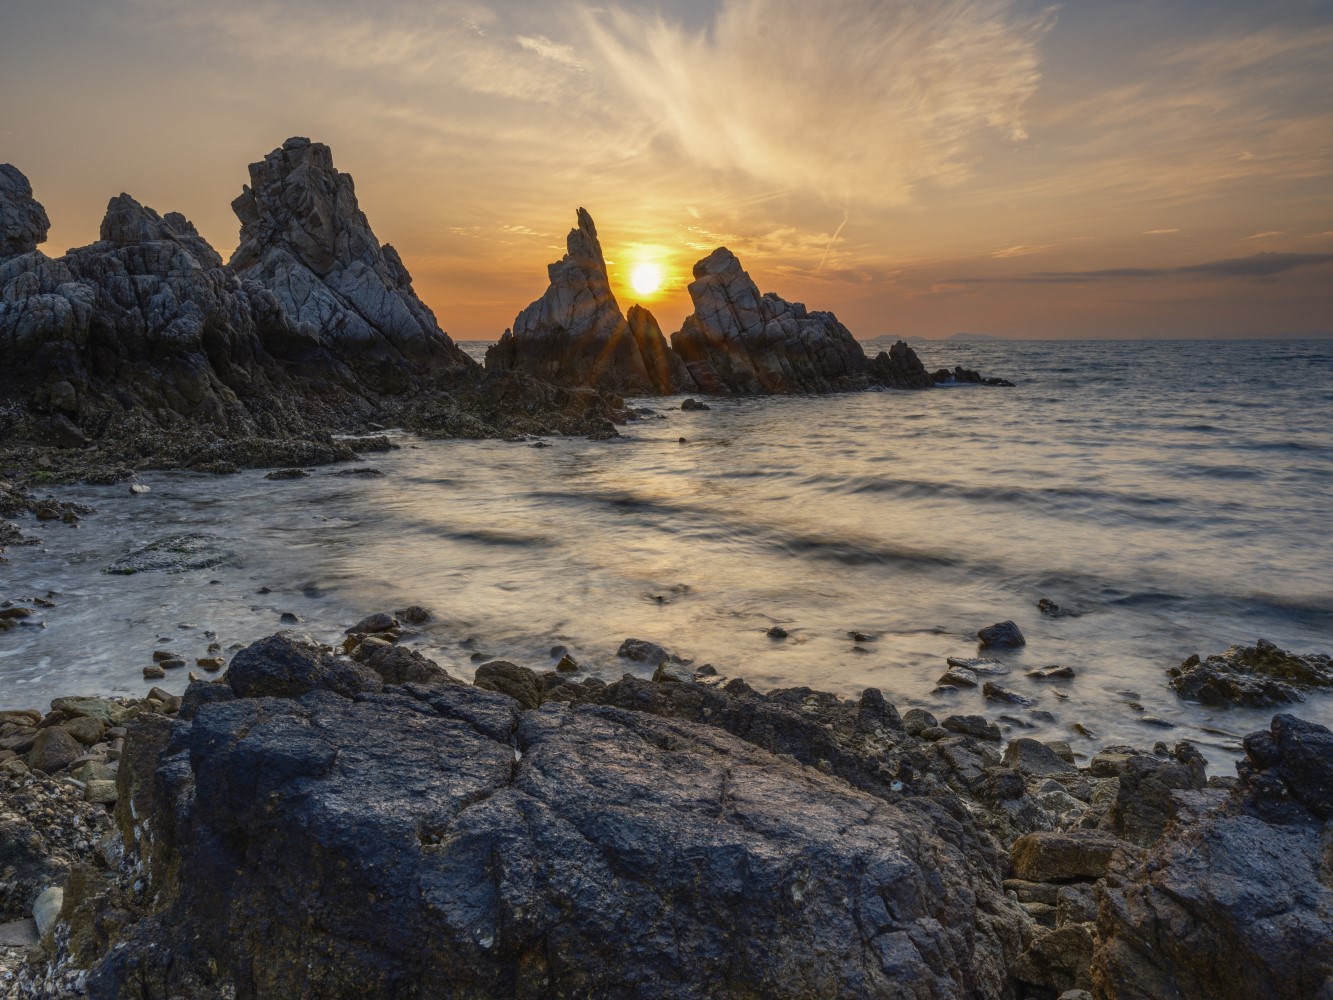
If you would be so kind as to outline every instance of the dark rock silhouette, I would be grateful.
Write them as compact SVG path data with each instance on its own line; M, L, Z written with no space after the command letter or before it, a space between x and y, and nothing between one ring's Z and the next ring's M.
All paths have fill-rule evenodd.
M789 303L772 293L762 295L733 252L720 247L694 266L694 280L688 288L696 309L672 337L672 346L702 391L753 394L842 391L869 387L868 362L861 347L831 312L808 312L802 303Z
M550 283L544 295L519 313L512 328L486 352L486 367L492 370L528 372L554 384L595 388L626 395L667 394L685 389L684 368L671 352L654 317L639 305L632 306L628 319L623 315L610 287L605 261L593 220L586 210L578 209L578 224L567 236L567 255L547 267Z

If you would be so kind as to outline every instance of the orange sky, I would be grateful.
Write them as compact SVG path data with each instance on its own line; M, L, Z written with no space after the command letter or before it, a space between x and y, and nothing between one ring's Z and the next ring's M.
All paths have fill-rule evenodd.
M688 268L718 244L732 248L764 289L835 313L859 336L947 336L960 331L1040 337L1308 334L1333 330L1333 20L1329 4L1208 2L1037 5L1006 0L837 0L707 0L600 7L574 2L387 2L238 0L221 6L155 0L8 3L0 43L0 85L10 97L0 129L0 157L27 173L53 221L48 253L93 241L107 199L123 190L160 211L182 210L226 257L238 241L229 203L246 179L246 165L295 134L330 144L380 239L395 245L444 328L459 339L494 339L541 290L580 204L595 217L624 308L629 267L646 258L663 263L670 278L664 294L646 302L670 333L688 311Z

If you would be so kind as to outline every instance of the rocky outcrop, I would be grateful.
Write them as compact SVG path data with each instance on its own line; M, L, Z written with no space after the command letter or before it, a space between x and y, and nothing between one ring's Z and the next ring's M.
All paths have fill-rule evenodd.
M393 246L379 244L357 202L351 177L336 170L328 147L297 136L249 167L251 182L231 204L241 222L240 244L228 266L236 277L256 281L269 291L290 321L348 363L379 392L402 392L422 387L432 376L455 375L475 365L440 329L431 310L415 295L408 273Z
M1269 707L1304 701L1304 691L1333 688L1333 659L1323 654L1302 655L1281 650L1271 642L1261 639L1253 646L1233 645L1223 652L1202 659L1196 654L1169 670L1169 683L1182 698L1211 705L1233 704L1250 707Z
M591 387L625 395L667 394L685 390L688 381L679 359L670 351L655 318L639 305L631 307L629 318L623 315L611 290L604 257L593 220L586 210L579 208L576 227L568 233L566 256L548 266L549 285L542 297L520 312L511 328L486 353L486 366L489 370L526 372L558 385Z
M0 260L34 251L39 244L45 242L49 228L49 220L42 206L35 199L28 179L12 164L0 164Z
M1240 1000L1257 996L1328 997L1333 980L1333 877L1329 862L1329 819L1333 814L1333 735L1324 727L1281 714L1273 720L1271 731L1247 737L1241 786L1232 793L1214 789L1177 793L1178 811L1170 831L1147 858L1106 892L1097 925L1100 941L1091 966L1096 995L1107 1000L1154 1000L1164 995L1189 1000Z
M741 394L765 394L804 392L823 393L867 388L872 383L867 373L869 363L862 348L831 312L808 312L803 304L789 303L772 293L762 294L731 250L719 248L695 265L689 290L695 309L672 339L672 346L702 391Z
M997 886L968 876L977 867L965 832L928 799L888 801L774 754L717 728L606 705L549 704L528 712L507 695L461 684L404 687L348 697L318 688L302 696L200 701L189 719L135 723L119 774L118 822L147 881L147 913L116 931L115 946L87 929L111 918L112 899L67 888L68 947L93 960L87 987L94 996L237 996L768 996L999 997L1011 995L1004 972L1021 945ZM889 722L868 707L868 728Z
M893 344L888 352L881 352L870 362L869 369L872 376L882 385L894 388L911 389L929 389L936 383L912 348L904 341L899 340Z

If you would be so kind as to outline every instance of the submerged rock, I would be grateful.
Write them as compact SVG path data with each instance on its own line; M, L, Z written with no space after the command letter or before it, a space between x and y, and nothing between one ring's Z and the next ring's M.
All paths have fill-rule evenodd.
M980 629L977 634L981 648L1017 648L1026 645L1026 641L1019 627L1012 621L1005 621Z
M1303 701L1303 691L1333 687L1333 658L1319 654L1301 655L1281 650L1269 641L1261 639L1253 646L1233 645L1223 652L1204 659L1192 656L1169 671L1171 685L1182 698L1212 705L1232 704L1250 707L1267 707Z
M498 343L486 350L486 367L491 370L528 372L556 384L595 388L624 395L670 394L684 389L688 380L680 359L670 350L654 317L639 305L631 306L628 318L622 314L611 289L600 242L591 216L581 207L577 214L577 226L568 233L566 256L547 267L550 283L544 295L524 309Z
M197 534L178 534L165 537L118 559L105 568L103 572L115 575L130 575L141 572L161 571L175 573L227 565L238 565L238 558L234 552L223 547L223 539L201 533Z

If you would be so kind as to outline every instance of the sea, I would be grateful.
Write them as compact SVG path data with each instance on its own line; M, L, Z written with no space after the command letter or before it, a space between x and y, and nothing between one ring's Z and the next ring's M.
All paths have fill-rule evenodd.
M38 706L65 694L141 694L154 649L177 651L192 663L215 637L226 651L287 626L333 644L363 614L420 604L434 615L409 641L462 679L491 657L549 670L561 645L591 674L608 680L652 670L616 655L624 638L640 638L762 690L803 685L851 697L877 686L898 708L987 715L1010 735L1067 740L1083 756L1111 744L1193 741L1216 767L1229 771L1244 734L1266 726L1273 710L1221 709L1181 701L1168 685L1168 670L1194 652L1204 656L1263 637L1296 652L1333 652L1333 341L995 341L913 342L929 368L960 365L1016 382L1014 389L959 385L928 391L708 400L708 411L681 411L682 397L635 400L646 412L616 440L426 441L395 433L400 449L364 459L383 476L361 478L318 467L304 480L270 481L258 470L224 477L153 471L139 478L152 492L131 496L124 485L59 487L51 493L96 508L77 526L25 524L44 544L13 549L0 572L0 598L52 597L41 622L0 636L0 707ZM1019 624L1027 645L992 655L1011 669L1001 683L1031 704L994 704L976 690L940 688L948 657L978 657L977 629L1007 619ZM105 573L125 555L177 534L204 535L223 555L217 565L181 572ZM1333 727L1333 696L1314 694L1288 711ZM1077 676L1061 681L1029 679L1029 669L1070 665ZM187 681L181 669L156 683L177 692ZM1059 606L1059 617L1038 610L1042 598Z

